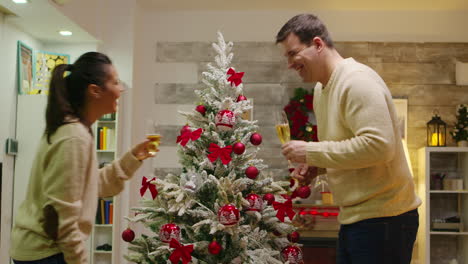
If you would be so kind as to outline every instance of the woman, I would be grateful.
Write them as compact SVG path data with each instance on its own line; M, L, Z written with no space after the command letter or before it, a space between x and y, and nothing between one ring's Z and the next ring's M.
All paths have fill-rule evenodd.
M32 167L26 199L19 207L12 232L11 255L15 263L50 263L87 264L88 259L85 241L91 232L97 208L98 197L105 197L117 195L124 188L124 181L129 179L141 164L142 160L152 156L148 151L150 141L145 141L135 146L120 159L99 170L91 125L104 114L116 112L118 99L123 89L111 60L106 55L96 52L84 53L73 65L60 65L55 68L51 80L46 115L46 128Z

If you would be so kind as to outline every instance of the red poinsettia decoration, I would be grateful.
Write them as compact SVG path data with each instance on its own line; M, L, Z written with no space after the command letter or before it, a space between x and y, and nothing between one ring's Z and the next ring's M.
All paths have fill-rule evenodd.
M309 141L318 141L317 134L317 126L311 123L309 119L309 115L313 112L313 91L310 92L302 88L296 88L294 97L290 101L284 108L285 113L286 112L290 126L291 139Z
M228 75L232 75L227 79L231 84L232 87L233 83L236 87L237 86L242 83L242 78L244 74L244 72L234 72L236 71L232 68L229 68L229 70L227 72Z

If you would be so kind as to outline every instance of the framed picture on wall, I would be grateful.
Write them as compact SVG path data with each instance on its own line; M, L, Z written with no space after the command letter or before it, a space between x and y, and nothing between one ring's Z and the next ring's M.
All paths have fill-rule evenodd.
M18 94L30 94L34 84L33 67L33 53L32 49L20 41L18 41L17 46L17 55L18 77Z
M70 64L70 56L67 54L63 54L51 52L39 51L35 53L35 57L34 59L35 63L34 68L35 72L34 76L34 87L31 91L31 94L48 94L50 80L52 75L52 72L55 67L61 64Z

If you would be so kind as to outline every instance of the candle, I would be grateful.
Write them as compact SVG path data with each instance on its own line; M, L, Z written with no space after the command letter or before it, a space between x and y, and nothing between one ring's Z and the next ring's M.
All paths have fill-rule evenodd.
M431 142L431 146L443 146L444 144L443 137L442 133L432 133Z

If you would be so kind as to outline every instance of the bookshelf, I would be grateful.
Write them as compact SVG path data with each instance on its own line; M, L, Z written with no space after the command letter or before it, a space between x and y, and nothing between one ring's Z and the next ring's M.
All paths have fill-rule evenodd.
M425 147L418 150L418 170L419 178L418 191L423 203L419 210L420 216L420 224L418 232L419 254L420 263L448 263L451 261L458 263L468 263L468 147ZM456 180L458 184L451 184Z
M98 199L98 209L96 215L95 223L89 243L90 252L89 256L90 260L90 264L110 264L115 263L116 256L114 246L114 233L117 232L114 225L115 205L117 199L113 197L106 197ZM100 168L116 159L117 149L117 117L115 113L105 115L95 122L94 127L93 127L95 138L97 158Z

